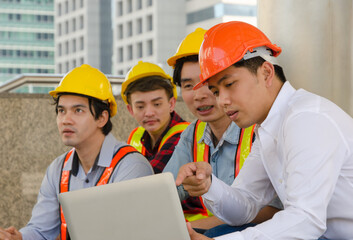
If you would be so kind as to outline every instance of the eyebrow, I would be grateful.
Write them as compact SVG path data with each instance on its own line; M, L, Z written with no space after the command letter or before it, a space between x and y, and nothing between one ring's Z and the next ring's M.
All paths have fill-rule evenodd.
M181 83L183 82L187 82L193 80L190 78L182 78L180 79Z
M69 108L77 108L79 107L83 108L87 108L87 106L83 104L75 104L77 105L69 106ZM57 108L66 108L62 105L58 105Z
M153 102L163 99L162 97L158 97L151 100ZM144 101L138 101L134 102L134 104L143 104L146 102Z
M231 76L228 74L227 74L225 75L217 81L218 86L219 85L228 78Z

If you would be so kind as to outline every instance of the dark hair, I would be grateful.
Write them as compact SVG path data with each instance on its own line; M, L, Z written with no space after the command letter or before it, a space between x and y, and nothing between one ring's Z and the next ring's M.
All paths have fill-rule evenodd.
M102 115L103 111L108 111L109 116L110 116L110 111L109 104L108 104L103 101L93 97L85 95L74 93L60 93L55 99L54 97L54 102L56 114L58 114L58 105L60 97L64 95L73 95L87 98L88 99L89 107L91 113L94 117L95 121L96 120ZM103 126L101 130L104 135L108 135L109 133L112 129L112 123L110 117L109 117L107 123Z
M130 98L131 94L137 91L144 92L148 92L161 89L164 89L169 99L173 97L173 87L170 80L164 78L160 76L149 76L137 80L130 83L127 87L124 93L127 99L128 103L130 103Z
M232 65L235 67L244 67L248 69L251 73L256 74L258 69L266 60L265 60L261 57L256 57L246 60L242 60ZM286 77L285 77L283 69L278 65L274 65L275 73L275 74L283 83L286 82Z
M180 87L181 87L181 73L183 66L185 62L199 62L198 55L191 55L189 56L188 56L181 58L177 60L175 65L173 75L173 79L176 85Z

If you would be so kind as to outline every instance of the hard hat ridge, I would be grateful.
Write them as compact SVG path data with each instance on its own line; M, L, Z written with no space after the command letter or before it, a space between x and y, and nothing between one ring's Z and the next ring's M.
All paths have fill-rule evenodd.
M109 103L110 113L111 117L115 115L117 111L117 105L113 94L111 85L108 79L102 72L95 68L94 68L87 64L84 64L79 67L75 68L69 72L63 77L58 85L55 90L48 92L52 97L56 98L62 93L70 93L83 95L95 98L105 102Z
M221 23L214 26L205 33L205 37L200 49L199 55L199 59L201 71L200 78L202 84L208 80L211 77L227 68L237 62L243 59L248 52L252 53L259 47L265 47L271 50L273 57L277 57L281 52L281 48L271 43L264 33L257 28L245 22L233 21ZM269 54L263 54L263 56L269 56Z

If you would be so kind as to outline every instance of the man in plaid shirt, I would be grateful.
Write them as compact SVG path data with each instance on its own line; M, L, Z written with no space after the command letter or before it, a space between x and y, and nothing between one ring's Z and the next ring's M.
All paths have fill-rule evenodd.
M127 142L138 150L150 161L155 173L161 173L169 160L179 140L181 132L187 127L189 123L184 121L174 110L177 96L176 87L171 77L167 74L157 65L147 62L140 62L131 69L127 74L121 90L121 95L130 113L140 125L132 131Z

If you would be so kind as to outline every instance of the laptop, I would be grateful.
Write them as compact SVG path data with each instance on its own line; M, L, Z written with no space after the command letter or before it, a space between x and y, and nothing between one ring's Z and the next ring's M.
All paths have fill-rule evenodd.
M63 210L71 240L97 240L101 239L110 240L116 239L127 240L190 240L185 221L180 201L177 192L173 176L170 172L153 175L115 183L84 189L59 194L59 200Z

